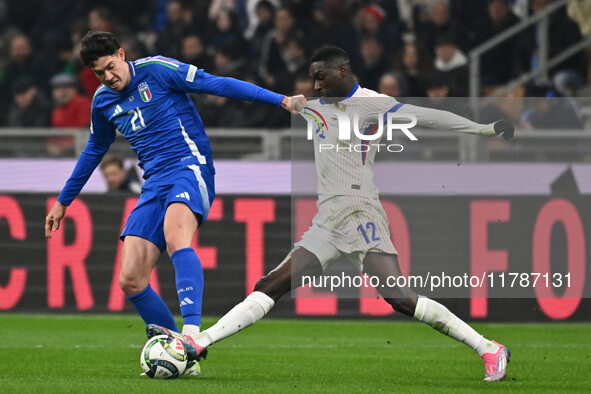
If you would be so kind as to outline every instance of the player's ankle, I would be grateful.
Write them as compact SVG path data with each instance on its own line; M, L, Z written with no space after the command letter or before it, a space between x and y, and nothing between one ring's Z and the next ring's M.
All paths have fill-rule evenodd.
M486 338L482 337L475 350L481 357L485 354L488 353L497 353L500 347L496 344L491 341L487 340Z
M213 341L211 337L206 331L203 332L201 332L198 336L194 337L193 338L196 344L201 347L203 348L207 348L209 346L213 343Z
M185 324L183 325L182 334L185 335L189 336L195 339L200 333L200 327L197 325L189 324Z

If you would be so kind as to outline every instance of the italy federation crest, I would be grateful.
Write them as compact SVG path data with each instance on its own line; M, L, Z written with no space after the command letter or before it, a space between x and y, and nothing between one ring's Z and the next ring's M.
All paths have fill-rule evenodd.
M152 95L147 82L143 82L138 85L138 90L141 98L143 102L148 102L152 99Z

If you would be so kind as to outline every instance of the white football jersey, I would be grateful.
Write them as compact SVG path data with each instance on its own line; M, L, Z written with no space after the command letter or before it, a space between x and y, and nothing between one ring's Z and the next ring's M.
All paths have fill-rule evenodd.
M364 141L356 135L353 129L354 120L358 120L358 131L368 136L377 131L378 117L399 105L396 99L359 86L352 95L336 103L325 103L321 100L315 100L308 103L310 109L317 112L320 123L313 134L315 160L318 182L318 193L321 200L329 196L340 195L350 195L374 198L378 196L378 190L373 181L373 164L377 149L367 145L380 143L380 138L369 141ZM344 113L350 121L350 140L339 139L339 119L336 110Z
M417 126L440 129L487 136L495 136L493 124L485 125L477 123L449 112L400 103L394 98L356 85L354 92L349 96L335 103L327 103L322 100L309 101L304 117L313 125L313 133L315 161L318 182L317 191L321 202L332 196L339 195L362 196L377 199L379 192L374 183L373 164L378 149L383 150L392 142L385 140L387 125L386 114L392 113L397 120L392 123L408 123L410 114L415 116ZM343 127L338 112L344 113L350 121L349 139L339 139L339 126ZM357 131L367 137L360 138L353 129L357 121ZM381 117L382 133L378 132ZM376 139L370 140L364 139L370 137L375 135ZM396 129L394 133L402 133Z

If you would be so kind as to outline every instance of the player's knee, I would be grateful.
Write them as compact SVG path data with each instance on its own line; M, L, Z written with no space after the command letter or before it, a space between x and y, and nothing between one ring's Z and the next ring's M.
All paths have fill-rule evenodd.
M182 240L182 238L174 235L170 236L166 237L166 244L167 252L170 256L171 255L178 250L188 247L191 245L186 243L188 242Z
M269 274L258 280L255 286L254 291L258 291L263 293L270 297L276 301L286 292L289 291L290 287L289 283L287 284L274 280Z
M147 285L142 283L138 278L127 275L121 274L119 277L119 286L126 296L131 296L136 294L143 290Z
M257 291L265 293L267 292L270 286L269 287L270 280L268 274L257 281L256 285L255 283L254 291Z
M386 300L395 310L408 316L413 317L415 312L416 304L416 298L410 297L406 295L401 295L394 298L386 298Z
M192 239L193 238L186 234L181 231L171 231L165 234L166 246L167 252L169 256L176 251L184 248L191 247Z

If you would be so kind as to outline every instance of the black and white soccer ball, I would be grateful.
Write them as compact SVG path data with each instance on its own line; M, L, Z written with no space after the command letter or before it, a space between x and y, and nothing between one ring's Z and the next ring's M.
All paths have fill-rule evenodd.
M151 378L160 379L172 379L177 378L184 373L187 363L187 354L181 342L176 338L166 335L159 335L151 338L147 341L142 350L140 356L140 364L145 375Z

